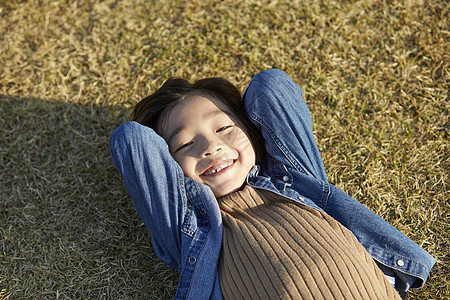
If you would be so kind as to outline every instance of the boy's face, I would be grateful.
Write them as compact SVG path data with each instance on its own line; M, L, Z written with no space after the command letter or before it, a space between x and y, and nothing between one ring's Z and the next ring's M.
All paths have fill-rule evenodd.
M161 135L167 141L172 155L182 168L186 176L209 186L217 198L240 189L245 182L248 173L255 164L255 151L243 125L233 116L227 106L213 96L195 94L188 97L178 104L171 110L161 128Z

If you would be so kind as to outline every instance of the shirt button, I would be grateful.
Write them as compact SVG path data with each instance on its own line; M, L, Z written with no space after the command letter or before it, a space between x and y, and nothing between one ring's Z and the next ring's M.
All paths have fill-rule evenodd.
M190 256L188 260L190 264L195 264L196 262L196 258L192 256L191 257Z
M200 215L202 215L202 216L206 214L206 210L205 209L201 209L200 211Z
M286 175L284 176L283 176L282 180L283 178L283 181L287 182L289 179L290 178Z
M405 263L404 262L404 261L400 259L396 261L397 265L401 267L403 267Z

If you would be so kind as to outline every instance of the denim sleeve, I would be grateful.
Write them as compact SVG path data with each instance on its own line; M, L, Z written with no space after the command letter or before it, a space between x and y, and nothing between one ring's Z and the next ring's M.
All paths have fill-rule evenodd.
M160 258L174 268L178 269L181 261L181 238L180 234L187 211L187 200L184 189L184 176L181 169L171 156L165 141L151 129L135 122L127 122L116 129L112 134L110 140L110 150L114 164L121 174L128 192L131 197L141 219L147 228L151 231L154 248Z
M416 288L423 286L427 279L430 272L436 261L431 255L409 238L373 212L336 187L330 184L330 194L328 203L326 205L325 211L352 231L352 232L375 260L386 267L392 269L399 276L403 282L403 289Z
M302 96L302 90L287 74L280 70L274 69L259 72L251 81L244 94L244 102L246 110L251 121L261 132L266 142L266 149L270 156L281 162L306 174L314 177L327 183L327 178L324 166L314 137L312 132L311 117L310 112Z
M311 199L326 212L350 230L377 261L399 273L404 283L404 289L421 286L426 280L429 273L435 262L434 258L395 228L354 199L345 193L328 183L323 163L312 132L311 115L303 98L301 88L292 81L287 74L279 70L266 70L256 75L251 81L244 95L244 103L250 119L261 131L266 142L266 148L270 156L306 175L300 182L295 183L294 189L303 195L309 195ZM323 186L325 195L316 191L311 194L316 186ZM322 183L318 185L312 182L312 177Z

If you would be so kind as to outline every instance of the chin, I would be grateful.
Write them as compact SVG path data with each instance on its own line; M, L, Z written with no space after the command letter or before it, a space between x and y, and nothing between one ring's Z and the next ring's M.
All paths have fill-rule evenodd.
M245 185L245 181L242 185L237 186L237 187L224 190L218 191L214 191L213 189L213 192L216 197L217 198L225 196L233 193L242 190Z

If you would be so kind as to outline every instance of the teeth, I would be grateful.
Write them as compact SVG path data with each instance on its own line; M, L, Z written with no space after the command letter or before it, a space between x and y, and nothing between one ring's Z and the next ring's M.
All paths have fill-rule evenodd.
M218 172L232 165L233 162L232 161L223 166L217 169L212 170L207 172L206 175L210 175Z

